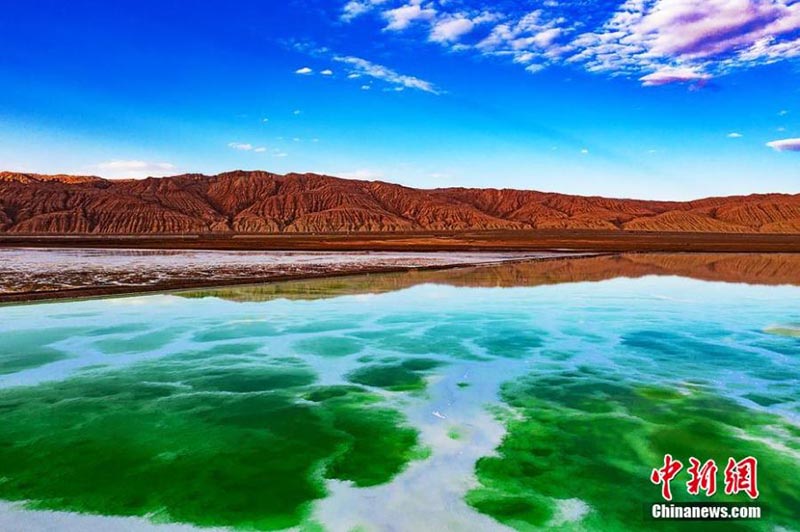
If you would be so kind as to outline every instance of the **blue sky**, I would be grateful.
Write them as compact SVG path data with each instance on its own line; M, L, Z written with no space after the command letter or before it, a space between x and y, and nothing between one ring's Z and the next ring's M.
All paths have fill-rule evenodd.
M642 0L614 1L340 0L236 1L29 1L4 4L0 27L0 167L11 170L130 177L191 172L214 173L238 168L321 173L396 182L426 188L445 186L511 187L583 194L675 199L769 191L800 193L800 0Z

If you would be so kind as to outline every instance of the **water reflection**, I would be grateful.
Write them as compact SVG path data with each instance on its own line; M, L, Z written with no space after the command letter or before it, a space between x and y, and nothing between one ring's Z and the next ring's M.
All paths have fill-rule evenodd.
M189 291L178 293L185 298L216 297L232 301L249 302L267 301L278 298L308 300L358 294L390 292L428 283L468 287L529 287L554 284L582 282L594 282L618 278L639 278L649 276L676 276L708 281L762 285L800 285L800 254L786 254L640 253L551 260L521 261L451 270L418 270L406 272L296 281L281 283Z

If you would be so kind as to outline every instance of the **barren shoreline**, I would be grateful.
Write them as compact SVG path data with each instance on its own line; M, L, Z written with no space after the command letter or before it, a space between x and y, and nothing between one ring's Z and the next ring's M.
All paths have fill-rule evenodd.
M539 230L533 231L418 232L371 233L265 234L248 234L124 235L38 235L0 234L0 247L100 248L227 250L348 251L528 251L565 250L599 252L800 252L800 234L749 233L652 232L573 230Z
M341 277L345 276L443 270L525 262L602 256L604 253L562 253L500 254L487 252L476 254L455 254L448 260L444 260L448 254L444 254L438 262L422 257L387 257L373 265L368 260L362 264L345 261L341 264L302 264L289 274L279 267L266 269L257 275L252 273L253 268L244 268L241 274L227 271L225 276L203 275L183 277L161 271L154 279L152 272L145 272L140 281L128 284L104 284L98 280L96 285L47 289L0 291L0 304L7 304L64 299L77 299L121 295L130 295L190 289L211 288L261 284L297 280ZM42 276L53 276L47 282L51 285L65 284L63 272L43 271ZM227 268L223 259L217 264L212 263L212 267ZM94 282L89 273L83 284ZM138 250L127 250L134 253Z
M130 272L123 268L103 270L103 266L86 257L87 270L99 270L103 274L99 280L91 279L91 272L78 284L66 282L60 267L52 267L53 286L34 286L3 290L0 285L0 304L8 303L148 293L186 289L232 286L340 276L463 268L497 260L499 254L509 254L501 261L512 262L635 253L763 253L800 253L800 235L786 234L660 233L562 230L542 231L497 231L414 233L246 234L196 235L0 235L0 253L15 248L29 248L32 253L48 250L65 253L82 250L138 253L241 253L309 253L324 252L345 255L349 253L397 253L404 256L402 261L373 263L353 261L336 265L308 262L296 265L289 259L282 268L262 270L251 268L232 268L224 261L207 260L205 270L197 274L190 269L161 273L143 281L124 279ZM414 261L405 257L416 253L439 257L434 260ZM20 274L0 268L0 273L11 279Z

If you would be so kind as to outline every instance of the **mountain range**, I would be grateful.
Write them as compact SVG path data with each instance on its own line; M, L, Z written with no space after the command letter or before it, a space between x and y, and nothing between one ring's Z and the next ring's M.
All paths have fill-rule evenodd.
M154 234L396 232L556 229L588 229L619 231L750 233L800 233L800 195L774 194L706 198L685 202L603 198L509 189L446 188L422 190L385 182L353 180L314 174L276 174L260 171L234 171L211 176L192 174L137 180L109 180L92 176L43 175L0 171L0 232L22 234Z

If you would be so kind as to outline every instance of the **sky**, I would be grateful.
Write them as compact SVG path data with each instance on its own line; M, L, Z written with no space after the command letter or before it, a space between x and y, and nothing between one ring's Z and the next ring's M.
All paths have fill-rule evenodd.
M279 173L310 172L399 183L424 188L459 186L532 189L587 195L672 199L765 192L800 193L800 0L627 0L623 1L335 0L138 1L28 0L3 5L0 29L0 170L101 175L112 179L257 169Z

